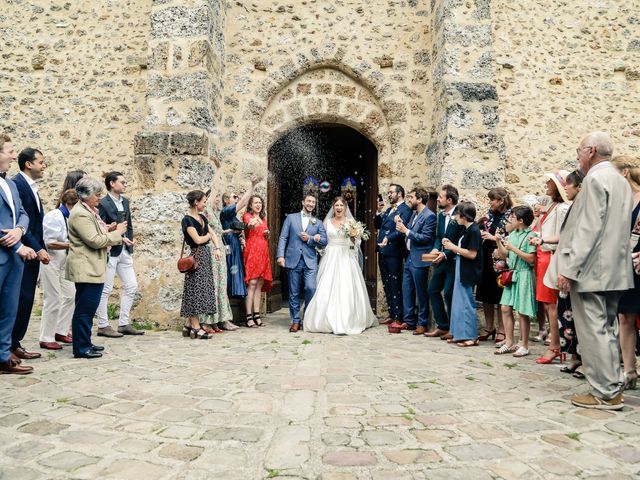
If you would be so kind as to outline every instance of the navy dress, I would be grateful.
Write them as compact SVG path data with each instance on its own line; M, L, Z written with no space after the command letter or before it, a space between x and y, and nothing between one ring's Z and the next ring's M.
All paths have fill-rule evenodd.
M241 298L247 296L242 250L239 238L240 232L223 234L223 242L230 247L230 254L226 256L227 266L227 289L229 297ZM223 208L220 214L220 219L223 230L228 230L236 219L236 205L230 205Z
M473 291L482 274L483 260L482 242L480 230L476 224L471 224L465 231L458 244L462 248L478 251L475 259L469 259L456 254L456 265L450 324L450 333L456 341L473 340L477 339L477 319L476 304Z
M631 314L640 314L640 275L636 274L634 270L634 287L631 289L624 292L620 300L618 308L618 313ZM640 212L640 203L637 204L632 213L632 229L636 226ZM634 253L640 251L640 240L632 246L632 250ZM632 234L636 234L640 233L632 230ZM639 238L636 236L632 236L632 238Z

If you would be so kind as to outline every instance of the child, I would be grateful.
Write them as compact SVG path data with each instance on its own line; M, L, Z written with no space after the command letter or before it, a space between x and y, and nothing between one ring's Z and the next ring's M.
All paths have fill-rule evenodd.
M453 295L450 332L454 343L461 347L477 346L479 342L477 331L477 319L476 306L473 291L475 286L480 280L482 273L482 256L481 245L482 241L480 229L474 222L477 210L472 202L461 202L456 209L456 218L458 223L466 228L463 235L460 239L458 245L453 244L448 238L443 239L443 247L457 254Z
M508 267L513 271L513 279L511 285L505 285L501 300L501 308L505 330L505 342L494 354L500 354L513 353L513 357L522 357L529 354L528 346L530 327L530 318L536 317L535 276L533 269L536 247L530 244L529 240L534 234L530 227L534 219L534 213L529 206L514 207L508 220L512 230L507 239L501 239L497 242L500 257L507 258ZM519 313L520 341L518 345L514 345L514 310Z

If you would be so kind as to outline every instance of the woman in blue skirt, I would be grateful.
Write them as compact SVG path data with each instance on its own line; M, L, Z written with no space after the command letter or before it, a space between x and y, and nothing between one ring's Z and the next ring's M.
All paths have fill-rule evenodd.
M443 239L443 247L450 250L456 254L455 277L452 304L450 333L453 337L451 341L461 347L477 346L479 343L477 329L477 320L476 305L473 292L476 284L480 281L482 273L482 266L481 233L478 226L474 223L476 215L475 205L471 202L461 202L456 209L457 222L467 228L459 241L459 245L455 245L448 239Z
M247 295L243 262L243 255L240 237L243 231L243 226L241 221L237 217L237 213L246 207L250 198L253 194L255 185L261 180L255 175L251 177L251 187L245 192L241 198L232 192L225 192L222 196L223 208L220 213L220 220L223 230L223 243L229 248L229 253L226 257L227 265L227 287L228 297L243 298Z

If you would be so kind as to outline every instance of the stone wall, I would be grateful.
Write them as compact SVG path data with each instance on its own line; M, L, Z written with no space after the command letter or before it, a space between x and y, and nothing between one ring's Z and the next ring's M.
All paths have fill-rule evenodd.
M278 0L122 0L75 2L56 0L7 0L0 14L0 37L3 65L0 71L0 129L12 135L19 149L30 144L44 149L50 166L42 193L49 208L66 171L80 166L94 175L111 168L121 169L129 178L139 242L136 261L142 301L136 305L135 315L162 322L177 319L183 281L174 264L180 245L179 221L186 208L185 193L194 188L243 191L254 171L268 178L267 149L288 130L310 122L334 122L350 126L367 136L378 148L381 192L390 182L434 188L446 180L460 186L463 196L484 202L487 189L505 183L515 196L543 192L542 171L575 166L575 146L580 136L596 127L611 130L619 153L639 154L640 1L511 2L504 0L292 0L286 3Z
M0 129L11 136L17 149L33 146L43 149L48 165L41 195L45 206L52 209L67 170L82 168L97 177L105 170L119 169L128 174L132 172L133 137L143 123L147 108L145 104L147 56L147 42L150 8L150 0L115 0L107 2L73 2L61 0L5 0L0 11L0 50L2 57L0 72ZM132 189L138 188L132 178Z
M506 148L507 183L517 196L526 193L543 193L545 181L541 177L542 172L565 168L572 170L577 167L575 149L581 137L591 130L602 129L610 132L615 140L615 152L640 156L640 6L640 0L625 1L607 0L596 2L581 0L560 3L546 0L514 3L506 0L492 2L495 61L495 79L499 98L499 133L503 136Z

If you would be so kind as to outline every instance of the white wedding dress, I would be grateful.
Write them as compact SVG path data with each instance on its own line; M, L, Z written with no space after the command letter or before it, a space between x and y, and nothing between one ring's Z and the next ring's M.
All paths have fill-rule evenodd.
M358 259L359 246L351 249L352 242L338 231L331 221L325 221L328 243L319 265L316 291L305 312L304 319L304 331L309 332L315 332L351 335L358 334L375 324L376 318L371 308L365 283Z

